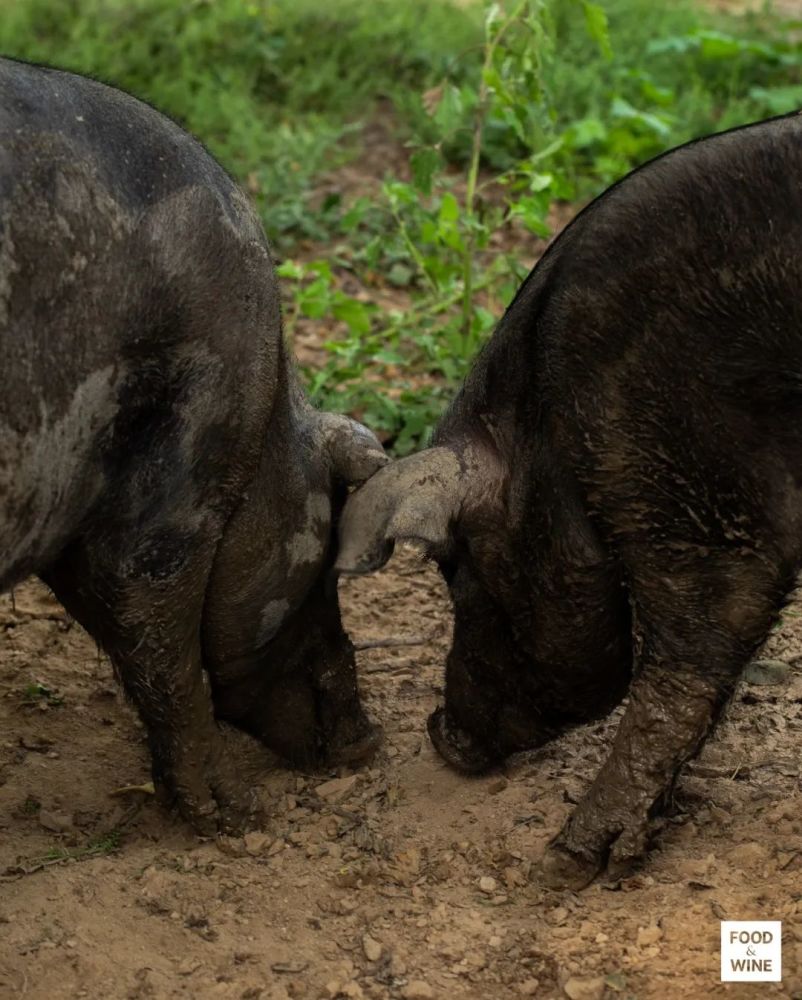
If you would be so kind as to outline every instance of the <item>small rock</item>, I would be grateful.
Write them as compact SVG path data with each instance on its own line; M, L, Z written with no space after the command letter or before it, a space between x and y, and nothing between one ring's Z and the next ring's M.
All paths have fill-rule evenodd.
M362 1000L364 993L361 986L356 981L352 980L345 983L340 990L339 996L349 998L349 1000Z
M234 857L243 857L246 853L245 843L243 839L224 835L219 835L216 840L217 848L224 854Z
M525 885L527 880L523 872L518 868L510 866L504 869L502 874L504 882L507 888L511 889Z
M362 939L362 945L363 951L369 962L376 962L381 958L382 952L382 944L366 933Z
M766 862L768 856L768 851L766 847L756 842L744 842L733 847L727 852L730 863L742 868L755 867Z
M566 995L572 1000L601 1000L605 991L605 982L603 977L585 978L571 977L564 984L563 989Z
M523 996L535 996L540 985L538 979L530 978L525 980L518 985L518 992Z
M412 980L402 989L401 994L403 1000L433 1000L435 995L431 986L426 982L422 980Z
M398 955L392 954L388 966L388 973L394 978L400 978L406 975L407 971L407 967L403 960Z
M655 944L661 940L663 935L662 929L655 924L638 928L636 941L639 948L647 947Z
M480 878L478 883L480 891L488 895L492 895L497 889L497 880L489 876L484 876Z
M478 971L486 967L487 963L487 959L485 955L478 951L468 949L465 953L463 963L472 970Z
M243 839L246 852L252 856L258 856L271 844L271 837L263 832L253 831L246 834Z
M758 659L752 661L744 671L744 679L747 683L758 686L770 686L785 683L791 669L789 663L775 659Z
M559 906L552 909L550 916L553 923L558 926L564 923L569 915L569 911L565 907Z
M339 981L335 980L327 982L323 990L322 997L327 998L327 1000L334 1000L334 998L338 997L341 991L341 985Z
M345 799L354 789L358 780L357 774L330 780L316 787L315 791L318 796L324 800L336 803Z
M70 817L63 813L41 809L38 814L38 820L40 825L46 830L57 833L62 833L71 829L73 825Z

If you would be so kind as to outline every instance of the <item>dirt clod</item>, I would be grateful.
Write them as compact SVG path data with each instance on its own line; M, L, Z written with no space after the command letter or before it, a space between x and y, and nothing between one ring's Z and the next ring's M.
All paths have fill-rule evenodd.
M640 947L647 947L655 944L662 939L663 933L661 928L654 924L647 927L639 927L637 934L637 945Z
M252 831L245 834L243 839L246 852L252 856L257 856L265 852L272 842L270 835L260 831Z
M333 779L318 785L315 790L316 794L321 798L333 803L338 803L348 797L353 791L358 781L357 775L350 775L350 776Z
M38 812L38 823L46 830L57 833L62 833L70 830L73 826L72 819L64 813L42 809Z
M571 1000L602 1000L605 990L605 982L603 977L585 978L578 978L572 977L566 981L563 988L566 995Z
M426 982L422 980L412 980L403 988L401 994L404 1000L433 1000L435 993L432 987Z
M381 943L377 941L369 935L365 934L362 939L362 947L366 958L371 962L377 962L381 957L383 949Z

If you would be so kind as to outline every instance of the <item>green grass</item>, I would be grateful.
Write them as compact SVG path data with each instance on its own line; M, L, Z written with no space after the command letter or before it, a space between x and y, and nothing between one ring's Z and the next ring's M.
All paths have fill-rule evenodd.
M20 705L29 707L36 706L62 707L64 703L63 697L57 692L38 682L33 682L25 686L21 692L19 701Z
M562 165L572 176L582 179L584 191L593 193L637 163L690 138L787 111L802 105L802 48L787 41L788 33L780 20L768 16L739 18L709 15L702 4L683 1L655 5L641 0L606 0L614 56L607 61L594 53L592 39L571 27L570 3L557 4L555 48L560 54L553 64L552 89L561 124L571 136Z
M447 0L371 0L343 0L330 4L302 0L274 3L225 0L0 0L0 53L57 65L109 81L157 105L202 139L227 168L256 191L268 233L275 242L283 242L285 232L321 237L326 235L304 203L315 176L355 154L353 121L370 114L378 97L423 89L444 71L454 47L470 46L480 40L478 17L457 11Z
M247 187L282 258L289 327L311 320L325 333L330 361L307 375L314 397L322 405L355 413L374 425L400 453L420 445L523 275L520 259L490 249L513 223L537 236L548 235L547 212L553 200L587 200L637 164L689 138L802 106L802 31L766 10L740 17L712 13L699 2L639 0L507 0L502 5L444 0L257 0L0 0L0 52L64 66L106 79L151 101L193 131ZM380 115L409 150L413 181L390 176L378 193L347 203L335 192L321 204L315 193L322 177L361 153L361 125ZM397 310L378 309L370 300L373 288L401 290ZM309 264L310 241L320 260Z

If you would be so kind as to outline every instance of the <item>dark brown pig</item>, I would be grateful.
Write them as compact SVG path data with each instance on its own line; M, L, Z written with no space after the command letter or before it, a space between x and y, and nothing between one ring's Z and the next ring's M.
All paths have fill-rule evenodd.
M72 74L0 59L0 590L36 572L107 651L147 729L156 782L201 831L241 827L250 812L250 791L225 755L214 714L251 731L289 760L306 766L361 757L375 745L376 733L359 704L352 646L342 630L336 595L324 587L333 556L330 539L349 485L364 480L386 460L373 434L345 417L316 412L303 397L282 339L279 297L269 249L257 216L233 181L195 139L150 107L111 87Z
M743 667L766 636L802 564L802 117L791 114L681 146L635 171L594 201L554 242L524 283L439 427L431 449L384 468L350 499L342 522L339 572L368 572L384 563L399 537L421 540L440 565L454 600L455 630L446 673L445 705L430 718L430 736L445 760L469 772L486 768L514 752L538 746L572 725L603 716L628 693L629 701L608 759L547 853L546 870L555 884L585 885L609 861L618 864L643 853L653 815L663 805L684 762L698 752L733 692Z

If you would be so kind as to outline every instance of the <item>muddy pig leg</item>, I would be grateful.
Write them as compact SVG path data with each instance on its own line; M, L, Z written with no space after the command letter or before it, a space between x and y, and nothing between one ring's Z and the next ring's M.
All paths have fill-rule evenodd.
M714 553L695 567L650 574L646 580L636 580L632 591L639 670L609 758L547 852L544 862L545 878L552 886L582 888L608 863L615 869L640 856L646 848L651 819L669 795L681 766L700 750L736 686L740 673L768 631L786 590L766 564L742 557Z
M176 803L182 815L202 834L213 835L219 827L233 832L245 825L252 807L251 796L225 758L224 746L213 716L209 685L201 663L200 619L215 542L202 531L190 538L176 530L149 528L147 537L118 539L96 533L91 542L70 547L45 578L64 605L102 643L145 726L152 758L154 781L161 797Z
M360 762L370 757L380 742L382 730L369 721L361 705L356 674L354 648L342 627L334 580L329 585L323 572L299 609L288 618L256 667L238 676L223 665L213 676L215 709L218 716L250 732L294 766L313 768L320 766Z

